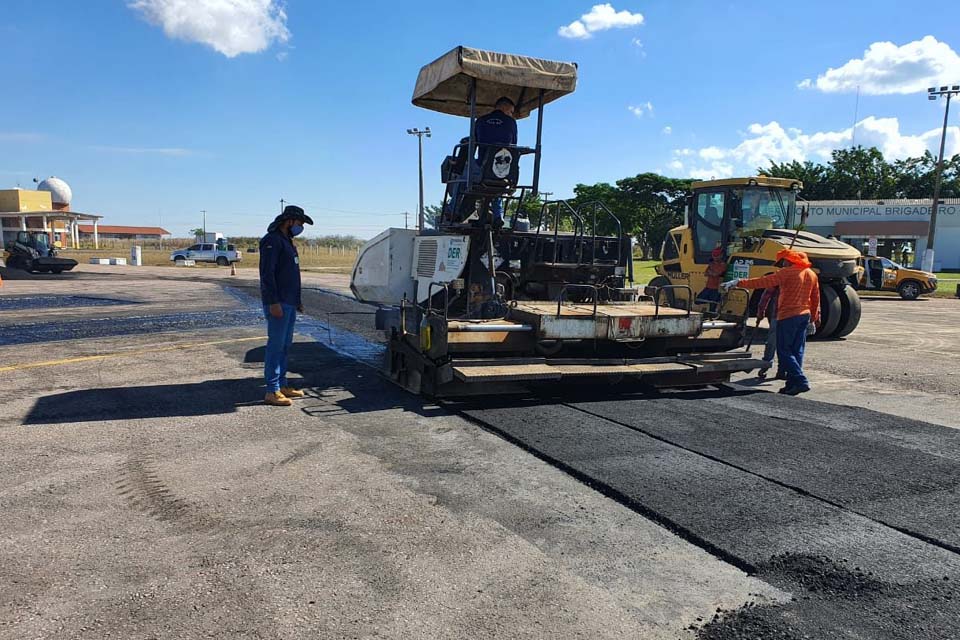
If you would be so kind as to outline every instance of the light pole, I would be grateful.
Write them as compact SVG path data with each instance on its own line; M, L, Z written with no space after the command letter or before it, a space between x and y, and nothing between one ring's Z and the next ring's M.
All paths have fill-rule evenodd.
M202 220L203 236L201 242L205 243L207 238L206 231L206 227L205 218L206 210L201 210L202 216L203 216Z
M935 101L942 96L946 98L946 102L939 154L936 170L935 184L929 226L927 244L923 255L921 269L932 273L934 269L934 247L937 217L939 202L946 136L947 131L950 101L953 96L960 95L960 85L953 85L952 87L942 86L938 89L934 87L928 88L928 100Z
M417 136L418 140L419 176L419 203L418 226L418 230L422 231L424 227L424 205L423 172L422 141L423 137L431 137L431 132L429 127L425 127L425 129L421 130L417 128L407 129L408 134Z

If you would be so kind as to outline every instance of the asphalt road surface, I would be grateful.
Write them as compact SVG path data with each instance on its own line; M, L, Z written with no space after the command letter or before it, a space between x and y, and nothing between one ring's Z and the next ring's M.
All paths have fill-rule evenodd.
M748 380L726 389L613 398L596 392L559 398L428 404L387 384L370 366L380 354L369 308L339 295L310 290L290 367L310 393L291 410L261 406L262 329L252 281L162 270L84 270L69 279L13 281L0 294L0 508L5 514L0 551L0 638L329 637L955 638L960 619L960 527L957 523L960 421L930 406L954 401L956 386L915 382L931 366L949 372L960 338L939 326L937 317L955 310L954 301L865 303L864 335L810 347L814 398L775 396ZM858 340L878 341L908 376L855 376L878 352ZM343 290L341 280L319 275L309 285ZM898 398L896 411L886 411L884 394Z

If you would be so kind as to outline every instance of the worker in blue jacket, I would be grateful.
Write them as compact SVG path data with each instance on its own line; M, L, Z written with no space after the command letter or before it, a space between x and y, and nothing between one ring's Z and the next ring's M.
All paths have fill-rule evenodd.
M305 224L313 224L312 220L299 206L287 205L283 211L268 227L268 232L259 242L261 296L267 325L268 338L265 355L264 370L266 385L265 404L277 406L292 406L291 398L304 398L304 392L290 386L287 380L287 353L292 343L296 314L303 311L301 296L301 282L298 251L292 240L303 232Z

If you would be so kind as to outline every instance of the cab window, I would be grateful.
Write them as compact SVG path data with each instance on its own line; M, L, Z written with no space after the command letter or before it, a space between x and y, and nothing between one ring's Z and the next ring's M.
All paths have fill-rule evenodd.
M196 244L191 246L186 250L191 251L199 251L200 249L200 245L198 244Z
M740 193L740 213L738 225L747 233L772 229L783 229L790 227L791 210L795 205L795 194L791 192L784 192L779 199L772 189L759 189L755 188L744 190Z
M723 237L724 191L714 193L702 193L698 195L695 207L695 230L696 238L695 243L697 251L697 262L706 261L714 249L722 245Z
M664 240L661 253L661 259L665 261L668 260L674 260L679 258L679 250L677 244L677 240L673 234L667 234Z
M205 244L201 245L201 250L206 251L214 250L213 249L213 245L211 244Z

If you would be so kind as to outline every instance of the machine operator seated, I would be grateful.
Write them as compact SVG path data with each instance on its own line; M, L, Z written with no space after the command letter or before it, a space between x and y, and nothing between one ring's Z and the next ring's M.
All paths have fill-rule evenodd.
M477 155L473 160L470 191L480 190L486 192L480 195L497 196L501 195L516 185L518 175L517 154L510 151L516 150L517 138L517 125L513 115L515 107L514 102L505 96L497 100L493 111L477 119L474 132ZM445 182L449 183L450 198L447 205L448 213L464 209L463 204L469 198L461 197L465 189L467 151L469 138L461 140L453 155L445 159L442 171ZM503 199L495 196L491 202L491 210L494 220L503 221ZM472 208L472 199L467 208Z

